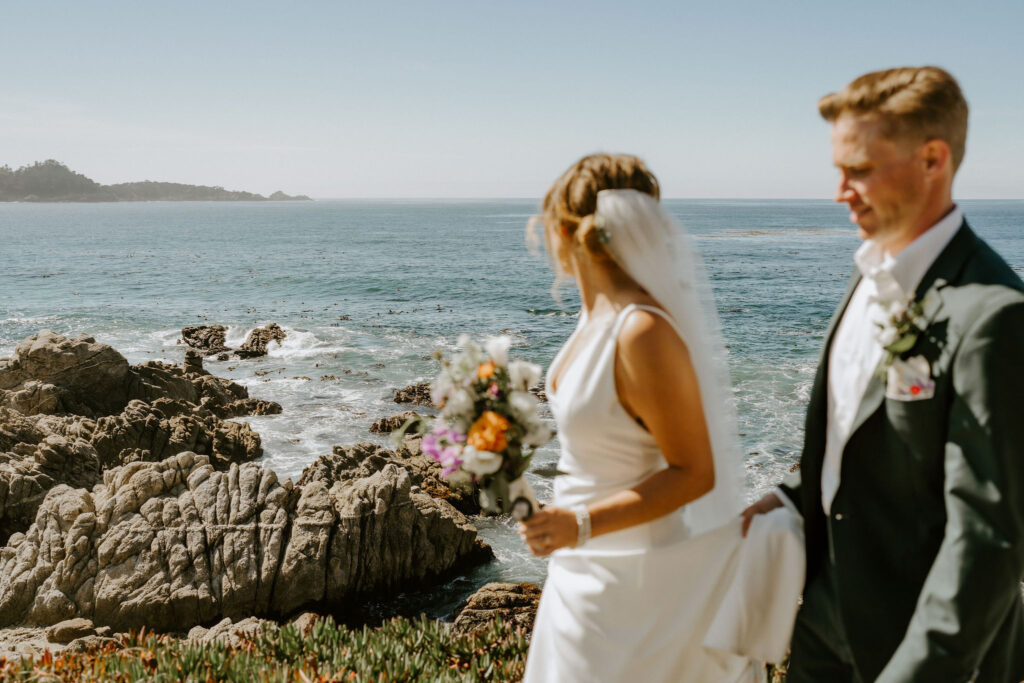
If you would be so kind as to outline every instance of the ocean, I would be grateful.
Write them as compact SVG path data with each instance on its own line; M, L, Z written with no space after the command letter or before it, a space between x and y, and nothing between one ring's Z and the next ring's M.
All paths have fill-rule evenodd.
M551 297L552 274L544 258L530 255L524 243L524 225L539 207L536 200L388 201L323 200L312 202L244 202L48 204L0 204L0 356L9 356L20 341L46 327L67 335L86 333L117 349L133 363L154 360L181 363L186 346L178 343L182 326L219 323L229 327L228 346L238 346L252 328L276 322L287 330L287 339L262 359L205 360L207 370L246 385L252 396L280 402L281 415L242 418L262 435L265 465L292 479L334 445L388 439L367 432L372 421L404 409L391 401L392 390L435 375L434 350L452 351L458 333L512 335L514 356L546 366L575 326L579 300L570 282L562 286L560 303ZM774 485L798 459L806 404L825 329L853 268L851 256L859 243L844 207L822 200L665 200L665 204L695 238L713 284L727 346L752 499ZM482 538L493 546L498 560L427 594L401 595L380 609L446 615L468 594L489 580L544 582L546 562L529 556L508 520L477 518ZM1019 272L1024 268L1024 201L961 201L973 228ZM556 440L537 453L535 468L551 470L559 454ZM529 475L542 501L550 496L550 477Z

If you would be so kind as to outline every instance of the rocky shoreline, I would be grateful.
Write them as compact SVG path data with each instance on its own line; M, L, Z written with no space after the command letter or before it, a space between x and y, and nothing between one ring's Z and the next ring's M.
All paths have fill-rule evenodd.
M84 633L69 642L140 629L178 634L251 619L285 621L310 610L336 616L356 612L364 602L431 587L494 558L466 516L480 512L472 491L449 488L434 460L420 453L416 438L393 450L367 443L337 447L307 467L295 483L258 464L262 451L260 436L238 417L281 413L280 404L250 396L244 387L203 370L201 352L189 347L182 367L159 362L132 365L114 349L83 335L71 339L46 329L19 344L12 358L0 359L0 603L0 654L56 649L74 628L54 635L57 624L78 624ZM216 331L188 329L183 336L208 354L229 352ZM271 325L252 334L239 358L266 352L267 343L280 342L284 334ZM477 612L502 609L492 589ZM401 417L381 420L376 431L392 431ZM521 593L505 607L519 607L532 593ZM423 388L406 391L422 401Z

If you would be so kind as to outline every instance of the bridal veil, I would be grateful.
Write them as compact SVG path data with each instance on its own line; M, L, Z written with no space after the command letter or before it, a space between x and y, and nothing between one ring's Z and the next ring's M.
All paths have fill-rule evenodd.
M739 514L743 505L744 474L728 369L727 353L722 336L712 290L701 259L685 231L652 195L630 189L615 189L598 192L595 224L607 249L619 266L654 298L674 322L687 347L700 384L701 398L713 452L715 479L714 490L684 507L684 518L692 533L700 533L720 525Z

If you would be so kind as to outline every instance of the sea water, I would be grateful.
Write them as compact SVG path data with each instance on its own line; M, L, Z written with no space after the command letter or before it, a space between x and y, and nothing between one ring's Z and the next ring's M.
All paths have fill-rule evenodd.
M543 257L531 256L524 243L524 225L539 206L535 200L442 201L323 201L307 202L0 204L0 356L11 355L20 341L46 327L67 335L86 333L122 352L132 364L154 359L180 364L186 347L179 342L182 326L226 324L229 346L238 347L252 328L276 322L288 335L262 359L204 360L207 370L245 385L252 396L280 402L281 415L242 418L261 434L265 465L292 479L333 445L388 439L367 432L372 421L403 409L392 401L393 389L432 378L436 371L435 349L452 352L458 333L511 335L514 356L546 366L575 325L579 300L570 282L560 289L561 302L551 296L552 273ZM727 348L751 499L773 486L799 459L805 407L826 327L847 283L858 239L843 207L824 200L666 200L665 204L695 238L713 284ZM498 560L429 593L398 596L380 609L446 615L465 595L489 580L544 582L545 562L529 556L508 519L476 518L483 539L493 546ZM1024 201L963 201L961 205L973 227L1019 271L1024 267ZM549 498L558 440L538 452L530 479L542 500Z

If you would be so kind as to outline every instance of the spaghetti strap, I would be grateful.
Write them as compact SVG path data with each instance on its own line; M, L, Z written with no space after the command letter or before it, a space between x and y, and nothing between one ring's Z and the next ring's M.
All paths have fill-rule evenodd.
M632 303L623 308L615 325L613 338L617 341L619 332L631 313L636 310L643 310L658 315L668 322L682 342L686 345L686 340L677 324L667 312L660 308L649 305Z

